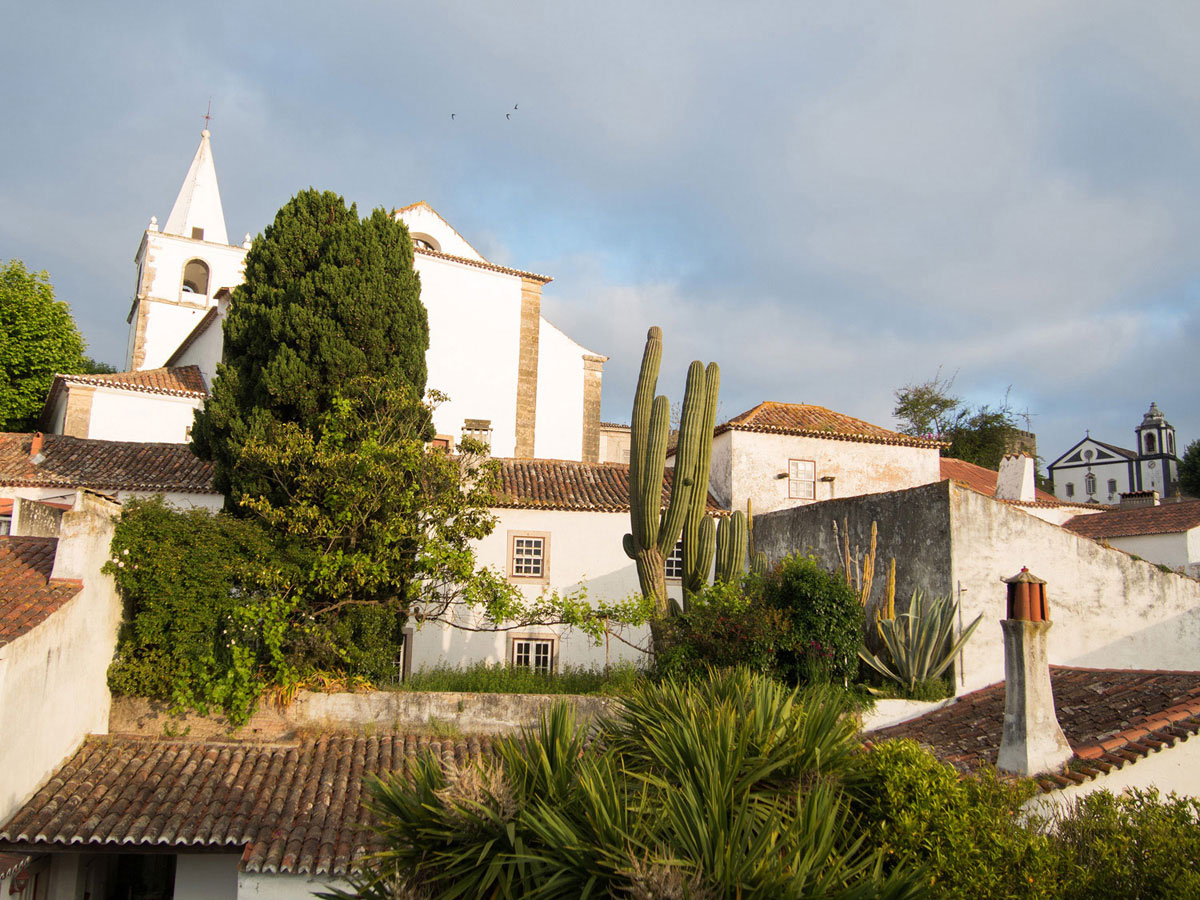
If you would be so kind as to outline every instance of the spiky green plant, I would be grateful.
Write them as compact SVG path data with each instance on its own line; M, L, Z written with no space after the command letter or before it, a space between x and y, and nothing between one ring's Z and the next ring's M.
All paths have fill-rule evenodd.
M589 736L560 705L518 737L499 740L494 760L450 773L428 756L392 778L370 782L370 805L388 849L372 858L354 883L354 893L334 891L327 898L562 898L655 897L855 900L921 897L918 881L903 862L884 877L880 850L868 850L849 808L840 777L850 773L858 745L854 722L839 696L828 691L801 693L745 671L726 671L682 683L669 681L639 689L623 709Z
M952 640L959 604L946 596L927 599L923 591L915 590L912 595L908 611L891 619L877 619L877 626L886 650L886 659L863 648L858 652L862 661L883 676L896 682L906 691L912 692L919 683L941 677L982 620L982 614L965 628L956 640Z
M744 573L748 542L747 520L744 514L739 510L733 512L730 516L722 519L717 529L715 580L730 583L737 581Z
M631 533L624 535L623 547L627 555L634 560L643 594L653 600L658 618L665 617L670 611L666 587L664 563L680 539L694 490L707 490L707 474L699 485L698 476L704 439L711 443L711 428L704 434L707 374L699 360L690 365L686 382L670 497L665 514L662 510L663 471L665 463L670 412L669 402L665 395L655 395L662 350L661 329L654 325L648 332L633 406L629 473L630 493Z

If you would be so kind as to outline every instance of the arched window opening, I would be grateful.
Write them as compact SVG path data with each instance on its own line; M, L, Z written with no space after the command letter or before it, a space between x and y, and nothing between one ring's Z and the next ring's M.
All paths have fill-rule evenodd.
M207 296L209 292L209 284L210 270L206 263L198 259L192 259L185 265L183 276L183 291Z
M431 236L424 233L414 232L410 235L414 248L436 252L441 252L441 248L439 242Z
M1088 473L1085 477L1085 490L1088 495L1094 495L1096 492L1096 478L1094 474Z
M1145 447L1147 453L1154 453L1156 450L1156 441L1153 433L1147 433L1145 437Z

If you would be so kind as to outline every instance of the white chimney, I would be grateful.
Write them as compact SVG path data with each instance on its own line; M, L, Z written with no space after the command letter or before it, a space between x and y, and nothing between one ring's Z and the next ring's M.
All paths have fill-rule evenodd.
M1001 622L1004 636L1005 670L1005 708L1002 740L996 768L1024 776L1058 770L1074 755L1057 719L1050 679L1046 639L1050 628L1044 582L1024 568L1017 575L1003 580L1008 584L1008 618Z
M1024 454L1010 454L1003 458L1000 465L994 497L999 500L1030 502L1036 500L1035 462L1033 458Z

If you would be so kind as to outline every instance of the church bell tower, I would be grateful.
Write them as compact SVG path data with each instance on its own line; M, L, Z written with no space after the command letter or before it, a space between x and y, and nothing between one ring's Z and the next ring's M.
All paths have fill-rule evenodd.
M160 231L157 218L152 216L135 256L137 274L134 297L127 320L129 327L126 363L127 371L157 368L165 363L211 307L216 306L216 293L222 288L233 288L244 279L244 258L251 241L248 234L240 247L229 244L207 127L165 224Z
M1141 424L1135 430L1137 445L1137 470L1139 490L1156 490L1164 498L1178 496L1178 462L1175 445L1175 431L1153 401Z

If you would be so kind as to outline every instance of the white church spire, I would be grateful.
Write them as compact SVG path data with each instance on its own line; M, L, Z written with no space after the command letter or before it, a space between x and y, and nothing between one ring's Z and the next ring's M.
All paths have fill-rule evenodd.
M210 144L210 132L206 129L201 132L201 141L173 207L163 229L163 233L198 239L223 244L228 244L227 234Z

